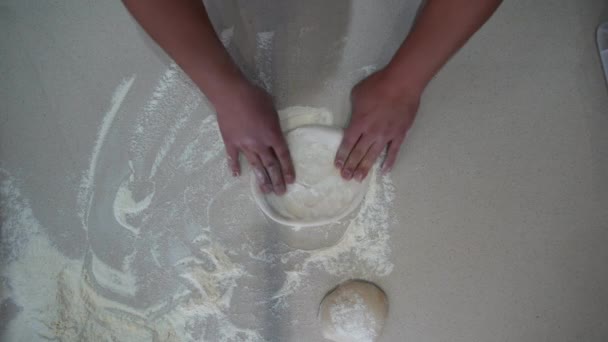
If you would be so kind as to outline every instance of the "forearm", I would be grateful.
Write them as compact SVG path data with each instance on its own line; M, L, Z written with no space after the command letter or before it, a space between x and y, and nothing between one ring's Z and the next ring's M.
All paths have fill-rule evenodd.
M391 61L386 68L388 77L396 90L406 89L411 92L420 94L435 74L462 45L484 24L500 4L502 0L428 0L412 30Z
M144 29L176 62L191 78L214 104L220 101L230 88L245 81L244 77L232 60L217 36L211 24L202 0L123 0L124 4L134 17Z

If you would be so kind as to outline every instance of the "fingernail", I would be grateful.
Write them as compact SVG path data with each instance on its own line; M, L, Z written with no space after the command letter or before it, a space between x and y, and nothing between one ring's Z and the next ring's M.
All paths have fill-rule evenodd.
M236 177L240 176L240 172L236 170L233 170L232 172L232 176L235 177Z
M268 185L262 185L261 188L263 193L270 193L272 191L272 187Z
M288 184L292 184L295 180L294 176L292 175L285 175L285 180Z
M281 195L285 193L285 187L283 186L276 186L278 187L274 187L275 192L277 195Z
M359 171L358 171L356 172L355 173L354 178L359 182L361 182L363 180L364 176L363 172Z
M338 160L336 161L335 162L335 166L340 169L343 167L343 162L342 160Z
M352 176L352 171L350 170L343 170L342 173L343 178L347 179L345 180L350 180Z

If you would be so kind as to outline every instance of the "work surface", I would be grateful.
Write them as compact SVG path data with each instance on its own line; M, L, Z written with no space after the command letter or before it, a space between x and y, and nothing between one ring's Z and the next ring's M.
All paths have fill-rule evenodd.
M224 165L223 149L211 108L179 70L143 33L118 1L6 2L0 8L0 90L0 198L2 223L0 331L6 341L64 340L173 341L204 340L249 341L322 341L315 315L322 295L343 280L360 277L377 283L388 295L391 310L381 341L608 341L608 93L595 43L595 27L608 17L605 1L506 1L486 26L447 64L426 90L418 117L404 144L395 171L388 177L374 176L370 193L358 212L341 223L312 231L295 231L273 225L255 208L246 179L231 179ZM252 79L275 94L278 109L296 106L326 108L335 115L304 119L343 126L348 117L348 91L353 84L385 63L405 35L419 3L348 1L287 2L248 4L237 9L209 4L223 42Z

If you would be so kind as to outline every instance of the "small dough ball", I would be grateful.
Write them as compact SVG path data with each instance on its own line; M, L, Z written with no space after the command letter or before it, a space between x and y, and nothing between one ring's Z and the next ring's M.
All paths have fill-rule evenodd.
M385 294L379 287L372 283L359 280L351 280L340 285L329 293L321 302L319 314L323 336L330 341L341 342L373 342L379 337L388 313L388 302Z

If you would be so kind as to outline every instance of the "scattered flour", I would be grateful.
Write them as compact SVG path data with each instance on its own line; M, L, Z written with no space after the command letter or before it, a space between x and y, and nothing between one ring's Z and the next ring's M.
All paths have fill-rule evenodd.
M135 181L132 173L129 177L128 182L122 183L116 194L113 205L114 217L119 224L134 234L139 234L139 229L130 224L128 220L129 216L135 215L149 207L154 194L153 192L149 193L146 197L138 201L134 199L133 193L129 188L129 184L131 184Z
M392 220L390 213L390 205L394 197L394 187L389 175L381 175L376 165L368 191L358 212L349 224L341 240L334 246L312 251L294 250L280 257L285 264L290 259L302 260L294 264L292 269L287 271L288 276L282 287L273 296L279 308L286 305L285 299L302 285L303 280L312 270L320 268L329 273L346 279L361 278L376 276L388 276L392 271L394 266L390 259L389 230Z
M104 141L111 127L115 117L131 87L135 79L135 75L123 80L116 89L113 94L110 107L104 116L103 120L96 139L91 157L88 172L84 178L82 179L78 201L81 205L79 213L82 220L86 220L85 213L86 211L90 210L90 203L92 196L93 183L97 166L97 160Z
M389 245L390 207L394 191L390 178L376 173L371 180L367 196L339 242L331 247L309 251L289 248L268 236L268 228L262 224L252 226L248 221L265 222L250 197L245 180L230 178L226 165L221 137L212 109L177 67L173 64L160 77L147 104L138 112L121 111L121 105L133 86L147 86L134 83L134 76L123 81L114 92L93 147L89 169L85 171L78 196L78 213L88 234L87 251L83 260L69 260L51 244L43 226L36 220L27 200L19 193L18 182L4 170L1 189L3 232L1 248L3 281L7 284L2 300L12 300L21 310L9 324L6 336L12 341L50 339L66 341L273 341L273 331L268 322L278 319L312 270L322 270L341 277L387 276L392 270ZM332 124L332 116L322 111L316 115L283 117L283 128L292 128L302 123ZM104 156L117 153L110 144L118 131L129 138L123 145L129 152L114 159L110 170ZM258 277L258 269L271 270L268 278ZM112 125L117 116L132 126ZM271 316L250 314L254 312L266 312ZM250 283L256 279L263 282L257 285ZM232 205L240 210L229 210Z
M269 92L273 90L271 77L272 73L272 55L275 33L271 31L266 32L260 32L256 34L257 46L254 59L257 70L257 75L258 81L265 90Z
M232 39L234 35L234 27L230 27L221 31L219 35L220 40L225 47L228 47L231 43Z

